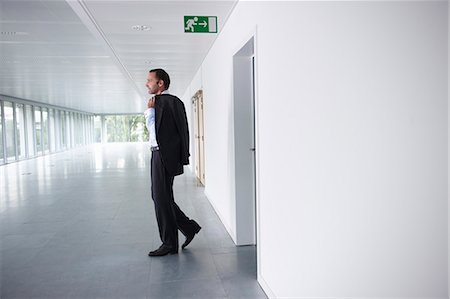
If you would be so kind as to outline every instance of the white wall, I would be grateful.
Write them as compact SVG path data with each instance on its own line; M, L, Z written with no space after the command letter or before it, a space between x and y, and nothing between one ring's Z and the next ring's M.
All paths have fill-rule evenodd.
M206 193L231 235L235 237L235 217L233 192L232 127L232 57L256 29L258 135L260 224L258 230L259 280L269 295L280 298L355 297L392 297L448 298L447 254L448 206L447 191L447 121L448 117L447 88L447 2L386 2L282 2L239 2L201 67L201 84L204 90L205 114Z

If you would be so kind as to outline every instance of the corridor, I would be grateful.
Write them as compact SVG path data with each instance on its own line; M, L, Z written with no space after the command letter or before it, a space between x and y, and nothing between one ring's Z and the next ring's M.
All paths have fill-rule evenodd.
M231 239L193 176L187 168L183 176L176 177L174 185L175 199L187 215L197 220L203 228L186 250L180 251L178 255L153 258L146 256L149 250L159 246L160 242L150 193L149 174L150 153L146 144L138 143L97 144L5 165L0 168L1 298L267 298L256 280L256 250L254 246L236 247ZM180 233L180 244L185 240Z

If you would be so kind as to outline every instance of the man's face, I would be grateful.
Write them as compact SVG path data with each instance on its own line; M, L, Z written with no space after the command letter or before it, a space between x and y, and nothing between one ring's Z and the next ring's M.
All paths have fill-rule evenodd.
M160 79L159 81L156 77L156 75L154 72L150 72L148 75L148 77L146 85L149 91L149 94L158 94L164 90L162 90L163 86L163 83Z

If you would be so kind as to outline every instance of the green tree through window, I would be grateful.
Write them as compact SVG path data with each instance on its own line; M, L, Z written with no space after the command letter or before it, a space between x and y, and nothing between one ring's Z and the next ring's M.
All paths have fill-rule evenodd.
M148 140L148 133L147 129L145 125L145 119L143 115L109 115L105 116L106 142L142 142Z

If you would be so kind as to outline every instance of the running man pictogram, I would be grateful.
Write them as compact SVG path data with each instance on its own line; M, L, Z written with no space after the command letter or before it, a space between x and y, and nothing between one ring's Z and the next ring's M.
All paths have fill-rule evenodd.
M188 19L188 21L186 23L187 27L186 25L185 30L191 30L189 31L194 32L194 25L197 25L198 17L194 17L193 19Z

